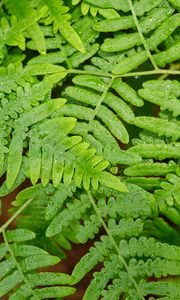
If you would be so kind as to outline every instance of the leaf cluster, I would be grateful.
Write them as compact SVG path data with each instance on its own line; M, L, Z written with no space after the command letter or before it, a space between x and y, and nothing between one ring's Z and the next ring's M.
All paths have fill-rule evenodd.
M180 236L180 84L178 80L180 52L180 0L71 0L21 0L3 0L0 4L0 174L1 180L0 191L1 203L4 211L6 196L12 197L9 217L0 227L1 240L0 247L0 296L9 299L63 299L75 293L83 278L89 273L93 276L82 298L86 300L116 300L120 299L133 300L151 299L178 300L180 293ZM82 248L89 240L92 245L73 267L71 274L51 271L55 264L61 266L61 260L68 262L69 251L77 244ZM100 271L94 272L95 266Z

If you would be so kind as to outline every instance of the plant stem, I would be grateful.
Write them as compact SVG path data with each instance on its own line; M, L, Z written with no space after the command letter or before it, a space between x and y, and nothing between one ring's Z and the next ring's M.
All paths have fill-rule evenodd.
M145 38L144 37L140 26L137 18L136 13L135 11L131 0L128 0L129 5L132 13L133 18L139 34L141 40L143 44L148 56L151 61L152 64L156 71L157 70L159 69L151 53Z
M107 72L95 71L88 71L76 69L70 69L72 70L68 70L67 73L72 74L73 74L92 75L97 76L116 78L126 77L143 76L153 75L164 74L176 75L180 75L180 71L176 70L166 69L161 69L138 72L133 72L127 73L120 75L115 75L111 73Z
M8 219L8 221L3 224L0 228L0 233L1 233L8 227L10 223L12 223L15 218L29 205L34 198L32 198L28 200L12 215L10 219Z
M7 249L12 258L21 278L29 289L31 293L32 296L33 294L33 299L35 300L39 300L41 299L37 296L32 288L30 283L25 276L22 270L20 265L16 259L16 258L8 242L5 231L3 230L2 229L3 238Z

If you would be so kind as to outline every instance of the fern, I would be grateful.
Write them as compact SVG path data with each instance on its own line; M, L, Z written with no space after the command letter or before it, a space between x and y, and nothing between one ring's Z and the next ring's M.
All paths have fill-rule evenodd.
M149 299L179 299L180 289L179 278L180 258L179 219L180 207L180 102L179 66L180 52L179 27L180 23L179 0L108 0L69 0L65 1L49 0L3 0L0 6L0 190L1 235L0 252L0 298L11 299L73 299L78 291L77 297L88 300ZM69 261L69 251L77 248L84 253L76 257L76 263ZM82 280L89 274L92 278L83 294L79 290ZM5 205L6 197L10 198L10 208ZM61 267L69 263L68 268Z
M22 297L26 299L31 295L35 298L50 298L55 296L58 297L63 297L71 294L75 291L72 287L56 286L58 285L67 284L71 281L69 276L66 274L59 274L46 272L34 273L35 270L39 268L51 266L59 262L59 258L54 256L49 255L46 251L37 247L23 243L36 237L35 234L29 230L21 229L15 229L17 230L3 232L4 241L1 245L0 251L1 255L1 272L0 276L1 280L0 287L0 293L1 297L11 291L10 299L18 299ZM14 290L17 285L21 285L18 290ZM43 287L40 289L35 287L39 285Z

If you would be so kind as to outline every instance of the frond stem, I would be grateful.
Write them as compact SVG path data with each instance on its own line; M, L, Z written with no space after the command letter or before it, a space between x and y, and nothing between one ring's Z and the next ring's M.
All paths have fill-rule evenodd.
M151 61L151 64L152 62L154 68L157 70L159 69L150 51L147 43L143 35L141 28L139 24L139 22L137 18L136 13L133 6L132 1L133 0L128 0L129 5L132 13L133 18L139 34L141 40L143 44L148 56Z
M87 129L85 136L88 134L91 124L99 110L100 107L106 96L106 95L114 80L114 78L115 80L114 75L109 81L100 98L94 110L94 112L89 120L88 126Z
M7 249L11 256L18 271L22 279L27 286L31 291L31 295L33 295L35 300L40 300L39 296L36 295L29 282L26 278L22 270L20 265L16 259L12 250L8 242L5 231L3 230L2 229L2 233L5 244Z
M62 48L61 38L60 40L59 35L56 36L59 41L59 48L65 59L65 61L69 70L70 69L72 68L70 61L65 52L63 46Z
M66 71L68 72L66 73L71 74L79 74L90 75L106 77L115 78L127 77L142 76L155 75L162 74L179 75L180 75L180 71L176 70L166 69L160 69L138 72L133 72L127 73L120 75L115 75L111 73L107 72L95 71L88 71L76 69L71 69Z
M11 223L12 223L15 218L29 205L34 198L32 198L28 200L11 216L12 217L8 219L7 222L4 223L0 228L0 233L2 233L10 224Z
M173 64L171 65L169 70L179 70L180 68L180 63L176 64ZM163 74L157 79L159 80L163 80L165 79L170 75L172 74L169 74L165 73L167 74Z

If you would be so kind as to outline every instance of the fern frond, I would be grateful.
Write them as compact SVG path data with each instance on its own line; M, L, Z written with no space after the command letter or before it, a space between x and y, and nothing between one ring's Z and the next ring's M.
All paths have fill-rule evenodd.
M140 52L131 53L133 54L126 58L125 58L116 65L112 71L114 74L118 74L123 75L121 74L127 73L134 69L135 69L145 62L148 58L147 53L144 51L138 51Z
M24 244L24 242L34 239L35 235L32 231L25 229L16 229L12 231L3 232L4 242L1 246L1 266L0 279L1 277L0 286L0 296L2 297L10 292L9 299L17 299L22 298L27 299L31 296L39 299L41 297L63 297L74 293L75 289L70 287L60 286L62 284L70 284L70 276L66 274L59 274L46 272L34 273L38 268L51 266L56 264L59 262L59 258L48 254L47 252L37 247L28 244ZM37 288L38 285L42 285L41 289Z
M62 100L57 99L56 101L50 101L35 108L32 111L28 112L21 117L18 121L16 129L13 134L13 137L11 142L10 145L8 156L7 177L7 186L10 188L14 183L18 175L22 163L23 143L24 138L25 140L26 132L26 128L48 117L51 113L64 104L64 101Z
M180 211L180 200L179 196L180 186L180 181L179 176L177 176L173 174L168 174L166 177L168 181L166 182L162 182L161 184L161 188L163 189L157 189L155 192L155 196L158 202L158 205L161 212L163 214L166 216L176 224L180 227L179 209Z
M180 114L179 101L178 97L180 96L179 94L180 86L178 81L171 81L171 83L168 79L167 81L160 81L157 83L154 81L148 81L143 83L143 88L145 89L141 89L138 91L141 97L142 97L146 100L158 105L158 107L159 105L161 110L166 110L166 109L173 112L173 116L176 117Z
M133 237L127 242L126 240L122 240L119 245L122 250L121 250L124 257L136 257L134 256L142 257L142 256L155 258L158 257L167 258L165 259L179 260L179 248L174 246L171 246L167 244L158 242L155 239L151 238L147 239L146 237L140 237L137 241L137 239Z
M59 81L66 76L66 72L64 68L60 66L55 66L50 64L28 65L24 68L23 69L22 64L18 63L16 64L9 64L7 68L7 69L3 67L0 68L0 81L1 79L0 87L2 91L8 94L12 91L10 90L16 91L18 86L20 86L24 87L26 85L26 81L27 82L37 83L34 80L33 76L51 74L49 85L48 83L49 88L55 83ZM47 83L48 79L49 78L46 78L44 83ZM54 72L57 74L52 74Z
M47 185L50 179L53 163L53 156L56 156L54 148L57 143L61 143L63 139L71 130L74 127L76 120L72 118L54 118L47 121L39 126L37 130L36 128L29 132L30 139L29 146L29 161L30 177L33 184L37 182L41 174L42 183L45 187ZM51 146L49 143L51 140ZM77 139L76 143L79 141ZM34 156L36 159L34 160Z
M143 106L144 102L143 103L143 99L140 98L138 94L131 86L124 82L119 78L113 81L115 82L112 83L112 87L119 95L120 96L127 102L135 106L139 106L137 107Z
M97 120L93 120L90 125L84 122L77 122L74 129L72 131L73 134L77 134L82 136L84 141L89 143L93 147L97 148L97 154L102 155L106 159L113 165L117 163L122 164L133 164L141 161L141 157L137 154L128 152L120 149L119 146L110 131L109 131ZM84 107L71 104L66 104L61 110L61 114L74 116L79 119L85 119L88 121L90 121L93 111L92 109ZM90 132L87 134L88 130Z
M98 192L92 194L97 203L97 206L104 218L110 218L110 230L113 230L112 222L111 218L117 218L119 221L119 218L136 218L140 217L144 219L156 213L155 206L152 210L152 205L154 201L153 197L148 193L143 190L132 185L126 186L131 189L131 192L127 193L125 199L123 193L114 193L111 190L102 188L102 191L98 190ZM63 233L63 231L73 223L79 222L80 219L84 221L84 225L77 224L77 238L84 242L89 238L93 238L94 234L98 232L101 227L101 223L96 216L94 212L90 213L91 204L87 195L82 193L78 199L76 195L72 199L72 201L68 202L67 207L61 209L61 211L54 217L49 226L46 233L47 236L53 236L58 233ZM130 229L129 234L133 234L133 227L135 236L142 227L140 225L140 221L137 221L134 225L132 220L128 219L120 222L117 226L118 229L121 225L123 227L123 231L122 236L128 234L128 230ZM86 212L89 212L89 217L86 216ZM141 207L141 211L139 211L139 207ZM92 226L86 226L90 224ZM114 225L114 230L116 228Z
M107 161L103 161L103 156L95 156L96 149L88 149L90 145L84 142L79 143L81 139L78 137L73 138L69 137L61 141L57 141L57 145L56 145L54 150L49 146L43 145L42 162L41 162L39 145L38 147L35 140L31 142L36 145L32 149L30 154L30 161L32 156L31 155L38 154L37 159L35 164L33 161L33 166L30 165L31 178L35 184L40 174L40 169L42 172L41 177L43 186L47 184L50 178L51 170L52 168L52 179L55 186L58 186L63 177L64 184L68 186L73 178L74 178L76 186L81 187L82 184L85 190L89 190L90 181L94 189L97 189L99 182L107 186L120 190L122 189L126 191L124 184L119 181L116 177L105 171L105 170L109 164ZM47 141L49 144L50 137L47 137ZM62 153L64 153L64 158L62 158ZM52 158L54 153L54 159ZM46 157L48 157L48 162ZM109 175L109 180L107 179ZM61 156L58 154L61 153Z
M13 46L17 46L21 49L24 50L25 48L25 37L24 37L22 32L30 25L28 24L18 24L16 16L12 16L10 22L11 23L9 23L7 18L3 17L1 19L1 27L0 32L1 40L0 47L2 50L5 45ZM0 53L3 54L3 52Z
M128 135L124 127L113 113L104 106L101 106L101 111L100 109L98 113L97 111L97 116L102 119L105 123L107 122L109 128L115 136L121 140L123 141L121 142L127 143L128 141ZM119 117L123 118L126 122L130 123L133 122L134 116L134 115L131 109L119 98L109 93L104 100L104 104L105 103L113 109L116 107L118 114ZM96 106L99 101L101 96L95 94L95 93L78 88L74 87L68 87L66 90L67 95L79 101L84 102L92 106Z
M112 38L105 39L101 46L101 50L108 52L122 52L121 57L122 62L119 61L112 71L115 74L122 74L127 73L136 68L148 59L149 56L153 65L157 67L154 58L151 53L150 50L156 51L157 47L161 43L170 36L179 25L179 14L173 14L174 9L169 6L165 4L163 8L159 5L162 1L149 4L149 1L144 1L148 3L135 2L131 9L133 12L133 16L126 16L122 18L121 17L108 20L103 20L95 24L93 28L98 31L107 32L115 32L121 30L120 34L117 34ZM131 50L129 53L124 51L129 49L134 50L134 47L140 46L143 45L145 49L145 51L141 48L139 48L139 52L133 53L133 56L131 56ZM174 55L172 50L167 50L171 54L169 60L171 62L178 59L178 54ZM122 31L130 28L136 31L132 33L125 33ZM147 34L151 31L151 36L148 36L147 40L145 40L143 35ZM167 32L167 26L172 23L173 23L169 32ZM150 13L144 18L145 11L150 11ZM123 50L124 54L130 56L127 58L123 57ZM155 54L156 61L158 57L158 54ZM123 5L121 4L119 9L122 9ZM108 3L104 5L108 7ZM155 6L156 10L152 10ZM126 5L130 8L129 4ZM137 19L137 16L141 18Z
M78 220L82 217L80 216L92 205L90 204L87 197L81 197L81 200L75 199L74 200L72 203L68 203L67 205L67 209L62 210L53 220L47 229L46 234L47 237L50 237L58 233L63 232L63 230L75 220L75 219Z
M65 37L65 39L77 49L82 52L86 52L83 44L79 36L72 26L71 26L69 21L68 20L70 16L70 15L66 14L69 9L69 8L65 6L63 6L63 1L59 1L55 0L51 1L47 0L41 0L42 3L47 6L49 14L50 14L50 18L54 23L54 27L59 29L60 33Z
M55 188L51 185L44 187L40 184L36 184L36 185L29 187L25 189L19 193L18 194L13 202L13 207L17 208L21 207L24 203L26 203L28 199L33 199L29 206L24 209L23 213L18 220L20 227L30 229L31 227L34 231L38 232L41 231L41 233L46 226L45 220L46 214L46 208L50 200L51 196L53 196L55 192ZM33 221L32 223L33 219L34 217L34 223Z
M99 105L98 103L102 102L101 107L96 113L97 117L101 119L113 134L124 143L128 143L128 134L120 120L119 121L111 110L116 110L118 116L124 120L129 123L133 123L134 118L134 114L132 110L121 98L116 96L111 92L107 92L105 97L100 95L96 92L86 89L77 87L68 87L65 91L68 96L80 102L93 106L97 107ZM127 101L135 105L142 105L142 101L131 87L124 83L121 84L121 81L115 80L111 86ZM73 78L73 82L78 85L83 86L94 89L96 91L102 91L105 86L105 82L99 78L94 76L80 75ZM85 108L77 107L77 108L74 114L75 117L79 117L77 113L80 110L86 112L86 117L84 113L84 118L88 119L88 115L91 116L90 108ZM73 111L73 104L69 105L69 109L66 113L67 115L70 111ZM108 105L110 109L106 109ZM65 105L64 109L67 107ZM107 105L103 105L103 103Z
M83 53L78 52L73 46L68 43L65 44L60 34L56 33L55 35L53 32L52 27L48 26L41 26L41 29L45 37L46 49L48 50L52 50L56 49L56 52L50 53L45 54L47 55L42 55L35 57L30 61L31 63L38 62L44 62L44 60L52 63L57 62L62 63L64 60L70 69L72 67L78 67L82 63L95 54L99 48L99 45L96 43L92 45L97 38L99 34L92 29L93 22L93 18L86 16L87 17L77 19L75 23L74 22L74 27L77 32L81 38L85 47L87 51ZM27 47L31 49L36 50L37 49L35 44L32 40L27 43Z
M109 243L109 238L106 236L102 236L101 239L101 241L95 243L94 247L91 247L89 251L86 255L82 257L80 262L78 263L73 271L72 276L74 280L74 283L79 282L86 274L88 272L100 261L100 262L104 260L104 257L106 257L109 255L111 248L112 250L112 245L113 244Z
M64 234L58 234L52 239L46 238L45 233L47 228L51 221L50 220L56 216L59 211L63 208L67 200L72 196L76 189L74 185L68 187L68 188L61 184L56 189L50 184L45 187L44 188L41 184L37 184L33 186L25 189L18 194L13 202L14 207L10 212L15 212L30 199L34 200L24 209L22 214L18 218L17 222L19 227L29 229L33 229L36 233L37 236L34 242L35 245L44 249L50 253L57 256L61 258L65 258L66 256L63 249L71 250L71 246L70 242L77 242L71 231L71 236L67 230L62 233Z
M179 235L180 213L180 109L179 105L180 87L178 80L179 70L179 43L180 7L179 0L66 0L21 0L3 0L0 5L0 188L0 213L6 222L0 226L1 241L0 246L0 298L13 300L30 299L63 299L75 293L74 285L81 286L81 280L91 272L92 278L83 296L76 295L86 300L120 300L142 300L149 299L170 300L179 299L180 291L179 277L180 273L180 240ZM84 253L71 260L75 247ZM65 261L56 267L57 273L52 269L61 259ZM61 267L66 269L66 264L70 275L61 272Z
M15 15L20 23L19 26L22 26L20 30L25 29L34 41L37 47L38 51L42 54L46 52L45 43L44 37L37 22L39 19L45 16L47 11L44 5L43 7L42 7L37 10L33 8L27 0L24 0L19 3L15 0L12 1L6 0L4 2L9 11L12 15Z
M7 185L7 181L5 180L1 186L0 189L0 196L2 197L7 195L12 192L24 182L26 178L27 170L28 169L27 166L27 161L24 156L23 159L21 167L18 175L14 183L11 188L8 188ZM3 174L5 171L6 170L3 170ZM6 159L5 161L5 166L6 164Z
M94 146L98 149L98 154L103 154L103 156L113 163L119 162L127 164L135 162L140 159L140 157L130 156L127 152L120 150L114 139L113 135L122 140L122 142L127 143L128 138L128 134L122 122L114 114L113 110L118 110L118 116L129 123L133 123L134 115L132 109L119 97L115 96L112 92L107 92L105 98L104 96L87 89L82 88L76 87L68 87L65 92L70 98L68 100L68 104L58 111L58 115L72 116L81 120L81 119L89 121L88 125L81 123L77 123L72 133L83 135L83 139ZM73 82L77 85L88 87L96 91L103 91L106 85L104 81L96 76L82 75L73 77ZM124 83L121 84L121 81L115 80L111 87L118 91L125 100L135 105L142 105L142 101L131 87ZM97 116L95 120L92 120L93 111L91 106L95 106L95 112ZM96 109L102 100L106 106L102 104L99 110ZM72 99L72 98L78 101L80 105L76 105ZM104 122L104 126L97 120L100 119ZM88 105L88 107L82 106L82 102ZM111 142L112 147L108 146Z
M140 237L139 240L132 238L129 241L129 247L126 252L127 241L123 240L120 242L119 247L125 257L136 256L142 257L144 255L148 257L152 254L153 260L149 258L145 261L140 259L138 260L134 258L129 260L128 264L129 266L129 271L136 277L141 278L145 275L149 278L153 273L158 278L165 276L170 273L170 274L175 275L179 274L178 268L179 264L179 248L174 246L170 246L166 244L156 242L152 239L148 239L144 237ZM94 274L94 278L91 282L83 298L84 299L99 299L100 296L107 294L103 291L107 286L109 281L113 279L113 283L119 282L119 288L116 290L118 294L114 299L119 298L122 292L125 292L126 297L132 296L132 283L127 273L123 270L123 266L117 254L110 254L110 260L107 259L107 247L105 250L104 247L105 239L103 239L102 244L95 243L95 244L99 251L97 257L101 262L102 258L104 266L100 272ZM74 280L79 280L83 275L82 269L88 270L94 266L95 261L92 261L91 256L96 247L90 249L90 252L84 256L75 268L72 274L75 278ZM139 299L137 292L133 288L135 299ZM139 285L142 295L146 295L141 285ZM159 284L159 288L156 292L161 294L161 285ZM103 257L102 252L100 255L100 251L106 250ZM135 242L139 247L136 253L136 249ZM166 247L166 252L163 251ZM102 248L98 248L102 245ZM110 248L109 251L113 251ZM173 254L171 255L171 250ZM159 270L157 270L159 266Z
M148 42L150 49L155 50L160 43L164 41L167 37L171 35L175 29L179 26L179 20L180 14L176 13L178 14L174 14L165 20L156 30L151 36L148 40ZM167 32L167 28L170 26L171 29L168 31Z
M3 91L6 93L10 93L12 89L13 90L16 90L18 82L22 87L24 83L25 85L25 79L23 76L23 69L21 64L15 64L17 65L10 64L7 68L7 69L3 67L0 68L0 78L1 82L0 87L2 92ZM26 79L27 81L29 78L29 76L27 76Z
M108 31L114 32L120 30L128 29L134 27L134 21L132 17L133 16L125 16L125 17L109 19L107 20L103 20L96 23L93 27L96 30L102 32L110 32Z

